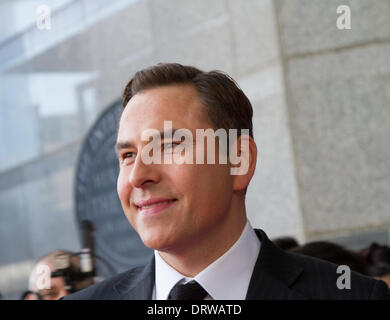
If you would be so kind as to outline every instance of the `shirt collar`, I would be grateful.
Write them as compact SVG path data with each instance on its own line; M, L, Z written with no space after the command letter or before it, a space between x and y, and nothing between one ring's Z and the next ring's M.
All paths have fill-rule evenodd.
M214 300L241 300L245 299L251 277L259 252L261 244L248 220L240 237L228 251L198 274L194 278L209 294ZM155 250L156 269L155 296L157 300L166 300L170 291L176 283L184 278L184 281L192 280L184 276L167 264Z
M182 279L184 278L187 279L187 278L173 268L162 259L157 250L154 251L155 259L155 300L167 300L169 294L174 285Z

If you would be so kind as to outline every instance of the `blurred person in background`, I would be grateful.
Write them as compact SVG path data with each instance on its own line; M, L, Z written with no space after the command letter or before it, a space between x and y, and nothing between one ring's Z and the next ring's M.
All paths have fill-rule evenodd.
M29 279L29 289L22 295L21 299L26 300L56 300L69 294L85 288L95 283L93 273L85 273L81 271L80 264L80 259L78 255L68 251L62 250L55 250L38 259L38 260L31 273Z
M359 252L366 262L368 266L368 274L374 278L382 280L386 282L390 290L390 247L385 245L380 245L376 243L372 243L368 248L366 248Z
M293 237L287 236L283 237L281 237L273 239L274 244L275 244L280 248L283 250L289 250L293 248L298 247L299 245L298 241Z
M297 247L291 249L289 252L291 252L313 257L333 263L337 265L347 265L353 271L360 273L364 275L368 275L367 265L364 260L359 254L349 250L340 245L333 243L325 241L313 241Z

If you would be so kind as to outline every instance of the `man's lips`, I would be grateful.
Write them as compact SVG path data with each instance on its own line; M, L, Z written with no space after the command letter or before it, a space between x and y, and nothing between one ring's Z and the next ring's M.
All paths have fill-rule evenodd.
M152 199L138 201L134 202L137 207L142 214L145 215L154 215L167 208L174 204L173 203L177 201L177 199L173 198L150 198Z

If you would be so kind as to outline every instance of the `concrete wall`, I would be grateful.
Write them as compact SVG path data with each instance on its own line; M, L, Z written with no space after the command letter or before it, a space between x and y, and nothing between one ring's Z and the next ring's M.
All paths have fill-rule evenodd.
M307 240L344 236L390 229L390 187L388 141L390 134L390 76L389 72L390 6L389 0L365 1L277 0L276 7L280 33L286 96L288 106L304 229ZM341 3L351 7L351 30L338 30L336 26L336 9Z

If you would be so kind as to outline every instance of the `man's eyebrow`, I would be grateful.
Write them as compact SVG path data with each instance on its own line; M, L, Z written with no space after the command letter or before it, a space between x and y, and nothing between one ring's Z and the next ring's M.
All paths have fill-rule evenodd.
M173 140L174 133L182 129L180 129L174 128L163 131L159 131L154 135L150 136L154 138L160 137L161 140L163 140L165 136L165 138L172 138ZM115 150L117 154L118 153L123 149L131 148L135 147L133 143L124 141L118 141L115 146ZM182 132L182 135L188 136L186 132Z
M178 129L172 128L174 129L170 129L163 131L159 131L149 137L155 138L159 137L162 141L164 138L172 138L173 140L173 137L176 131L182 130L183 129ZM132 142L122 141L118 141L115 145L115 151L118 152L123 149L132 148L134 147L134 144L130 143ZM182 135L188 136L186 132L182 132Z
M173 137L176 131L183 130L181 129L174 128L163 131L160 131L154 135L152 136L155 137L160 137L161 139L162 140L163 140L165 136L165 138L172 138L173 140ZM184 135L184 132L181 134Z
M120 150L134 147L134 145L132 143L128 142L120 142L120 141L115 144L115 152L118 153L120 152Z

